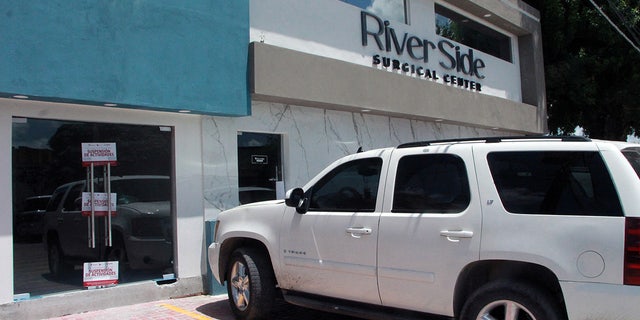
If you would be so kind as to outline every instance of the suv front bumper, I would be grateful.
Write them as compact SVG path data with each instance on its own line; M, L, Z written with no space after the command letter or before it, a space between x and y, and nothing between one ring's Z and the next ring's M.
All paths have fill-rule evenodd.
M172 265L173 255L173 247L172 242L167 241L164 239L145 239L134 237L130 237L127 246L127 253L129 264L132 269L152 269L167 268Z
M213 275L220 284L224 284L224 279L221 278L219 267L219 263L220 247L221 247L219 243L213 242L208 248L207 253L209 264L211 270Z

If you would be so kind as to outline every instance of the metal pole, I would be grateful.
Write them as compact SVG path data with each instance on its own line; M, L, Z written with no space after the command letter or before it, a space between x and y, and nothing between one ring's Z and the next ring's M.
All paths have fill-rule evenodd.
M112 246L111 219L112 210L111 205L111 183L110 179L111 175L110 168L110 163L107 163L107 176L105 180L106 184L108 205L107 215L105 227L105 240L106 246L110 247Z
M87 217L87 225L88 241L87 245L91 248L91 237L92 239L91 230L91 221L89 217ZM90 166L87 166L86 168L86 172L85 187L88 187L90 184ZM83 193L85 190L86 189L83 189Z
M90 179L89 184L90 182L91 204L91 214L90 221L91 225L90 232L90 248L95 248L96 246L95 235L95 212L94 201L95 197L94 182L94 165L92 162L90 165Z
M107 189L107 170L103 168L102 172L103 176L102 179L103 183L102 188L102 192L108 192ZM106 221L106 215L103 220L103 242L105 245L106 247L107 243L106 238L107 237L106 232L107 228ZM108 206L107 208L107 214L108 212Z

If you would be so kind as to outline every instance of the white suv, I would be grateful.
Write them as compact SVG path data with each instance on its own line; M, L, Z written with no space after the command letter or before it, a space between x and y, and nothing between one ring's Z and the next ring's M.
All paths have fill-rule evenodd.
M239 319L267 318L275 299L281 296L290 303L340 313L370 318L438 316L449 319L618 319L639 319L640 310L640 145L590 140L578 137L509 137L421 142L354 154L334 162L303 187L290 190L286 199L245 205L221 213L216 224L215 240L208 249L209 261L214 275L222 284L226 281L232 310Z

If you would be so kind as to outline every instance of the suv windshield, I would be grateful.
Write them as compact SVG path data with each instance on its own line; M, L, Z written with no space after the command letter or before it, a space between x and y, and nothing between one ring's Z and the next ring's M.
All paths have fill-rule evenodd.
M623 154L630 163L634 169L639 178L640 176L640 147L629 147L631 148L626 148L622 150Z
M119 203L143 202L170 201L170 179L148 178L137 178L135 179L129 179L115 180L111 182L111 186L112 192L117 193Z
M46 209L48 203L51 197L52 196L35 196L37 197L32 197L25 199L24 203L24 207L22 211L37 211Z

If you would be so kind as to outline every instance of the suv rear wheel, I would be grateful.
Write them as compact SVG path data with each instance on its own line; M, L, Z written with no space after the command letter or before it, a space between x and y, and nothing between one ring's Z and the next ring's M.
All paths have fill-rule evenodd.
M268 260L264 255L257 250L252 248L239 248L233 252L227 270L227 289L231 308L238 319L266 319L270 314L276 298L275 278Z
M48 265L50 272L53 277L57 279L63 276L71 270L71 266L67 265L64 260L64 255L58 240L57 237L53 237L48 240L47 252L48 254Z
M469 298L463 307L460 319L465 320L491 319L500 320L559 320L563 319L559 314L559 309L554 301L549 298L551 294L544 294L539 290L532 286L520 283L516 283L503 281L488 284L475 291Z

